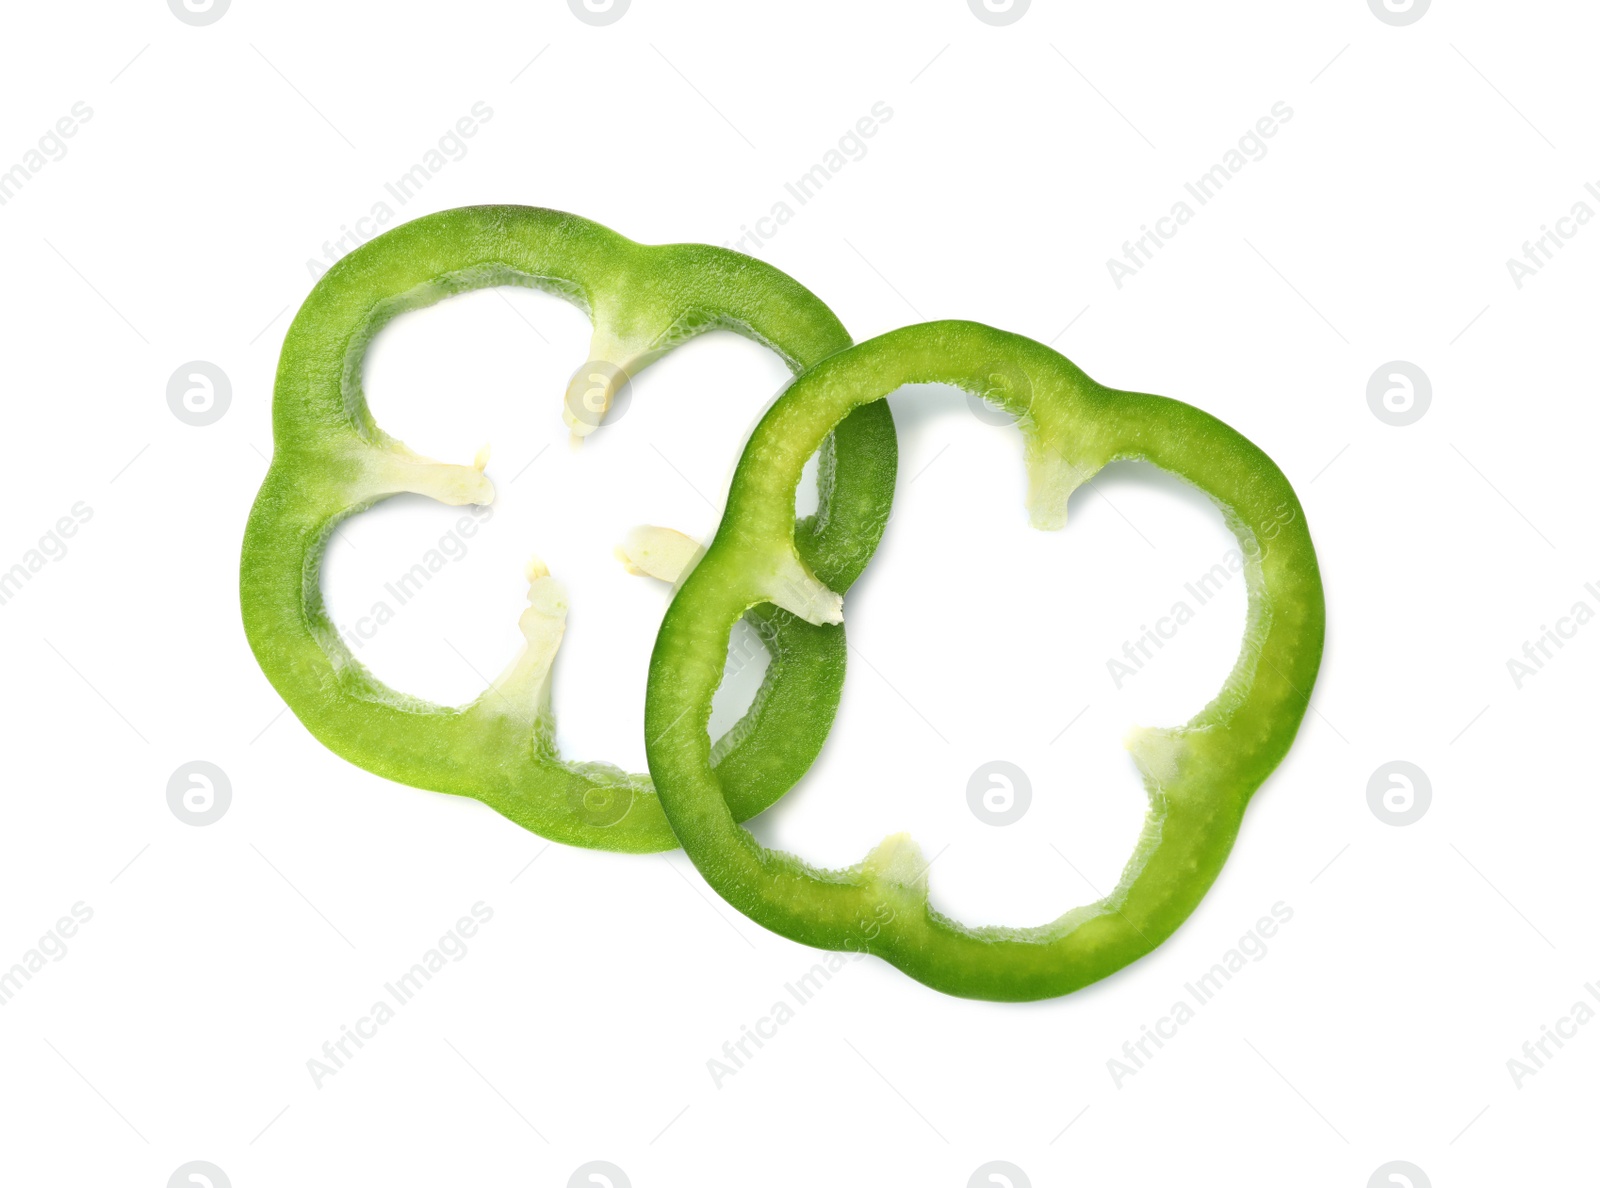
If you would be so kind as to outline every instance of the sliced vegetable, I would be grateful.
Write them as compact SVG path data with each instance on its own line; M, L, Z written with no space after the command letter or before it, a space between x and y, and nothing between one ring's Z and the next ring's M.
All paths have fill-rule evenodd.
M874 952L924 983L950 994L993 1000L1030 1000L1062 995L1102 978L1153 950L1194 911L1231 851L1247 802L1288 751L1308 705L1323 649L1324 605L1317 560L1298 500L1284 475L1262 451L1213 416L1171 399L1106 389L1051 349L1025 338L968 322L935 322L900 329L835 355L803 374L764 416L744 450L716 537L675 594L652 655L646 707L646 740L650 770L673 830L702 874L729 903L774 932L820 948ZM1150 798L1144 833L1117 886L1104 898L1035 928L966 927L929 907L926 863L909 836L891 835L853 869L828 872L759 845L738 822L737 803L717 769L707 726L732 627L750 607L766 602L798 607L816 624L835 620L840 611L824 573L811 567L792 524L796 488L806 460L831 431L905 384L950 384L1007 409L1023 432L1032 522L1039 528L1063 527L1071 492L1112 460L1143 459L1184 478L1215 500L1247 557L1248 623L1239 658L1217 697L1184 726L1137 730L1128 744Z
M494 495L482 455L469 467L419 457L376 425L362 391L362 360L375 333L394 316L470 289L513 284L557 293L585 310L595 326L589 362L575 374L562 412L574 435L593 433L624 383L671 347L712 328L728 328L769 346L795 372L850 344L846 330L818 298L775 268L729 250L699 245L645 246L571 214L528 207L485 206L443 211L392 229L341 259L317 284L287 331L274 393L274 456L246 529L241 566L241 600L247 636L266 675L306 727L331 750L371 772L425 789L476 797L536 834L577 845L639 853L676 845L647 778L601 762L567 762L556 752L550 668L565 631L566 593L537 560L528 566L529 604L520 619L525 646L488 691L466 707L444 707L409 696L380 682L352 655L325 612L319 586L321 558L338 524L392 495L413 491L448 504L488 504ZM734 816L745 818L776 800L805 771L822 745L836 707L846 661L842 629L814 611L818 592L848 588L875 547L887 518L897 460L892 421L884 405L845 419L821 445L819 512L790 528L799 558L793 574L817 574L750 616L773 657L753 706L717 747L713 763ZM680 572L692 555L671 558Z

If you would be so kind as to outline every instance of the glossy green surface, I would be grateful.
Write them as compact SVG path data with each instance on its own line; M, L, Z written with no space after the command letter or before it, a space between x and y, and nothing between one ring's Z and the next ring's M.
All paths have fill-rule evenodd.
M426 703L382 684L356 660L329 620L320 593L320 561L335 526L396 493L417 492L451 504L488 503L493 488L479 470L422 459L378 428L361 389L362 361L370 340L390 318L460 292L491 285L523 285L557 293L584 309L596 328L587 372L633 374L670 348L707 329L728 328L770 346L796 372L849 345L848 333L820 300L782 272L736 252L700 245L642 246L585 219L536 207L486 206L445 211L394 228L341 259L315 286L287 332L275 384L273 460L248 521L241 563L241 602L247 637L265 674L308 729L331 750L369 771L417 787L477 798L536 834L576 845L638 853L676 846L648 779L603 763L566 762L556 753L547 675L566 613L555 586L534 584L525 618L550 655L525 655L502 682L466 707ZM751 615L773 657L754 705L717 748L716 767L733 814L742 819L776 801L811 764L831 724L846 666L843 628L806 622L773 606ZM896 439L886 406L878 405L845 419L823 448L818 514L783 529L818 575L837 590L850 585L875 547L887 518L896 468ZM592 431L598 420L568 393L567 420L577 433ZM561 615L553 632L540 616L541 597Z
M906 327L834 355L802 375L764 416L742 455L721 524L707 554L676 593L652 655L646 710L648 764L672 827L701 873L727 901L774 932L820 948L873 952L935 989L976 999L1032 1000L1065 994L1106 976L1154 949L1192 913L1225 864L1250 797L1288 752L1305 712L1321 660L1325 609L1317 561L1299 502L1286 478L1265 454L1216 418L1172 399L1107 389L1041 343L972 323L940 322ZM929 908L924 859L904 834L889 838L857 867L828 872L757 844L737 820L736 799L713 765L706 727L731 629L745 611L772 596L774 574L791 574L805 556L789 525L802 466L830 430L906 384L948 383L1007 407L1024 435L1034 524L1061 528L1071 491L1113 460L1142 459L1182 477L1211 497L1242 544L1249 601L1247 628L1238 661L1218 695L1184 726L1139 732L1129 744L1150 796L1146 827L1118 885L1101 901L1073 909L1048 925L1029 929L969 928Z

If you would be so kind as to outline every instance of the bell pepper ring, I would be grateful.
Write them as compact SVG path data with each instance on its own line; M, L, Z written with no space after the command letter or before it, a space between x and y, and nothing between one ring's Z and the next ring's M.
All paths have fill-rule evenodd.
M241 604L247 637L264 673L300 720L327 748L373 773L416 787L477 798L536 834L575 845L627 852L657 852L677 845L647 778L601 762L571 762L556 752L550 669L565 630L566 593L537 558L529 563L522 651L478 699L461 708L436 705L391 689L358 662L328 617L320 591L321 560L333 531L345 520L394 495L412 491L452 505L485 504L494 498L485 449L469 467L418 456L376 425L362 390L362 362L373 336L396 315L478 287L517 285L556 293L584 309L595 327L588 362L574 374L562 415L577 438L595 431L626 379L681 342L716 327L734 330L771 348L796 372L849 345L848 333L822 301L780 270L733 251L701 245L644 246L574 215L531 207L483 206L442 211L391 229L345 256L320 278L287 331L273 393L274 454L246 528L241 559ZM771 804L806 771L822 744L838 702L847 657L837 600L868 560L887 521L896 465L896 438L886 406L845 419L820 449L818 513L792 526L796 564L756 578L768 593L750 618L772 658L751 708L720 742L714 759L732 812L744 818ZM699 547L667 529L645 529L629 538L620 553L633 569L674 580L695 560Z
M707 551L677 591L660 628L650 665L645 720L648 762L660 800L680 843L705 878L731 905L774 932L817 948L873 952L934 989L970 998L1021 1002L1063 995L1099 980L1155 949L1196 909L1233 847L1247 802L1288 751L1304 716L1320 663L1326 614L1317 560L1299 502L1285 476L1261 450L1215 417L1173 399L1107 389L1044 344L974 323L947 321L908 326L839 352L801 375L760 420L735 471L723 518ZM1061 528L1072 491L1113 460L1146 460L1195 485L1216 503L1247 557L1248 620L1240 655L1219 694L1183 727L1136 729L1127 741L1150 801L1142 834L1117 886L1105 898L1032 928L966 927L929 906L927 865L909 836L891 835L853 868L823 872L791 855L764 848L740 825L718 774L706 729L733 624L770 594L758 576L786 573L802 562L791 524L796 487L805 461L833 427L907 384L950 384L1008 411L1023 433L1031 522L1041 529Z

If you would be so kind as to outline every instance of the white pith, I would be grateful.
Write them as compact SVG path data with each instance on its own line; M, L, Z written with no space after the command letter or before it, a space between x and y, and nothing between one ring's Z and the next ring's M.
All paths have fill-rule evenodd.
M651 577L675 586L706 551L698 541L673 529L650 525L633 528L613 552L631 574Z

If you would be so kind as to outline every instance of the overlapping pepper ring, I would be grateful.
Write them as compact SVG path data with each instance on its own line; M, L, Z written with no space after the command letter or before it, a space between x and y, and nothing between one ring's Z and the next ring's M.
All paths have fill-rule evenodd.
M622 382L671 347L709 328L729 328L763 342L796 372L849 345L848 333L820 299L772 266L731 251L702 245L644 246L573 215L530 207L486 206L442 211L395 228L354 250L320 279L288 330L274 389L274 457L250 516L241 559L241 600L247 637L267 677L309 730L331 750L374 773L422 788L475 797L536 834L575 845L631 852L656 852L676 845L647 778L603 763L565 762L555 750L549 670L565 627L565 593L540 565L530 565L523 651L482 697L464 707L438 706L390 689L359 663L328 618L320 592L321 559L332 532L342 521L393 495L412 491L449 504L488 503L494 494L482 466L449 465L418 456L377 427L362 391L361 363L373 335L395 315L477 287L517 284L555 292L585 309L595 326L589 364L577 373L564 412L575 435L593 431ZM822 447L818 514L786 529L802 561L779 575L752 619L772 657L754 705L718 746L714 760L729 811L742 820L771 804L807 770L827 735L843 681L845 650L836 594L852 582L874 550L887 518L896 467L895 436L886 405L849 417ZM678 556L665 577L693 558Z
M1230 851L1250 797L1287 753L1304 715L1321 660L1325 606L1317 562L1299 502L1286 478L1263 452L1218 419L1176 400L1103 388L1062 356L1034 341L973 323L937 322L902 328L834 355L802 374L764 416L744 449L715 538L677 592L660 629L650 666L645 727L650 772L673 830L704 877L729 903L776 933L819 948L873 952L935 989L976 999L1029 1000L1065 994L1106 976L1151 951L1187 918L1213 883ZM965 927L929 907L925 861L906 835L891 836L852 869L826 872L758 844L736 820L706 727L734 623L769 597L773 582L805 565L791 524L802 466L831 430L906 384L952 384L1009 411L1024 435L1032 521L1040 528L1061 528L1072 490L1113 460L1144 459L1196 485L1218 505L1247 557L1248 621L1240 656L1218 695L1184 726L1136 731L1128 743L1150 798L1145 828L1117 886L1104 898L1035 928Z

